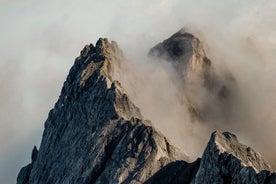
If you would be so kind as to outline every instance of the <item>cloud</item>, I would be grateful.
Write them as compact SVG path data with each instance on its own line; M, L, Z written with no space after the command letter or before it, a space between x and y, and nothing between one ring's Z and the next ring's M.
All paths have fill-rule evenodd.
M94 1L87 0L79 1L56 1L52 0L40 2L33 0L20 1L16 0L6 1L2 0L0 8L1 37L0 50L0 66L2 70L0 80L1 88L0 103L1 130L0 139L1 145L0 162L1 183L14 183L19 168L30 161L30 154L33 145L40 142L43 125L49 111L58 97L63 82L74 59L86 43L94 43L101 36L116 40L129 59L134 61L146 71L151 74L150 79L153 83L159 84L162 89L155 98L163 101L169 106L166 108L158 102L151 102L157 109L148 109L145 113L149 119L162 119L163 123L154 123L162 130L171 125L173 129L178 127L178 123L184 120L177 116L185 112L185 108L179 108L179 112L169 111L168 107L177 107L182 104L174 103L178 92L170 82L171 78L170 67L165 64L157 67L153 64L146 64L146 55L148 50L157 43L168 37L182 27L186 26L203 40L208 54L216 68L228 68L236 78L241 89L242 103L247 117L238 118L233 129L244 141L263 153L265 157L272 161L276 151L272 145L276 145L274 134L275 126L274 110L276 106L275 94L275 56L276 40L275 25L275 4L273 0L260 1L255 0L235 1L231 0L221 1L216 0L211 2L206 0L197 1L165 0L140 1L112 0ZM177 134L167 131L166 134L177 143L188 138L180 130ZM192 131L211 131L206 127L199 124L193 127ZM200 145L207 141L204 136L190 141ZM165 118L155 117L160 112L165 112L169 115ZM5 178L6 168L12 173L10 178ZM151 91L149 84L146 92L154 96L155 91ZM139 105L145 112L147 104L142 105L142 99ZM165 123L170 121L170 116L175 116L176 122ZM145 79L141 78L140 82L142 86ZM193 144L187 147L193 149ZM227 128L223 126L218 128Z

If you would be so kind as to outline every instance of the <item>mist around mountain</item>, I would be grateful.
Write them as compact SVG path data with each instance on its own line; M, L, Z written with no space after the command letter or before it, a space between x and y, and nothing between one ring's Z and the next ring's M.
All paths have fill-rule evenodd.
M106 37L117 41L135 70L124 73L124 77L118 78L136 106L140 108L142 114L153 122L156 127L178 147L183 150L194 160L202 155L212 132L216 130L229 131L237 135L240 141L260 152L269 163L275 168L276 139L275 134L275 94L276 90L275 79L276 38L275 25L275 0L264 1L254 0L234 1L230 0L220 1L165 0L115 1L104 0L100 1L83 0L79 1L51 0L38 2L33 0L3 0L0 7L1 39L0 45L1 73L0 117L1 121L0 142L1 146L0 157L0 183L14 183L20 168L31 161L30 152L35 144L39 148L44 123L50 109L54 106L64 81L72 64L72 59L76 57L80 49L87 43L96 43L99 37ZM221 116L213 117L219 110L212 108L212 116L203 123L198 122L196 118L189 117L190 109L186 109L179 97L179 86L174 85L171 80L176 81L175 71L168 62L157 62L146 57L150 49L160 42L170 37L184 25L187 32L191 33L198 38L204 46L205 53L212 63L217 75L228 73L235 77L235 84L238 84L238 99L232 108L229 104L226 109L232 109L234 116L226 121ZM135 84L138 89L134 90L129 84ZM171 120L174 124L167 124Z
M176 183L276 183L276 175L270 165L264 160L260 154L251 148L240 143L235 135L228 132L215 131L212 135L201 158L193 160L182 150L178 148L156 128L152 122L145 119L140 110L131 100L123 86L116 78L121 78L129 68L128 61L115 41L110 42L106 39L100 38L95 45L86 45L70 70L58 100L54 107L50 112L46 121L42 141L38 151L35 146L32 152L32 162L20 170L17 179L17 184L46 183ZM188 110L186 115L194 118L202 124L206 121L205 114L194 102L186 92L193 88L198 91L204 89L215 96L213 106L218 105L217 101L224 103L231 101L233 97L222 91L226 89L230 93L236 89L220 83L219 77L211 67L211 61L207 58L198 38L181 30L167 40L150 50L150 55L169 62L176 74L173 79L179 78L180 93L179 100ZM173 121L168 121L167 124L173 124Z

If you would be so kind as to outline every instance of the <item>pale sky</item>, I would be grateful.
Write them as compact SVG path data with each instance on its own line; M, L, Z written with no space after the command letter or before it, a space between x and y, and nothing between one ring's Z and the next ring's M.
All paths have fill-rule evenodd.
M260 117L272 117L262 121L269 122L260 126L268 137L272 138L275 131L274 120L274 107L276 108L275 64L276 52L276 3L272 0L247 0L243 1L235 0L215 1L200 0L196 1L192 0L110 0L49 0L45 1L29 0L0 0L0 65L1 69L0 78L1 89L0 96L0 183L14 183L20 168L30 162L30 155L33 145L39 146L43 129L43 125L49 111L57 100L63 83L73 62L85 44L90 43L95 43L99 37L107 37L118 42L128 57L135 58L146 55L149 48L185 26L197 31L208 46L210 58L224 59L230 69L234 69L238 79L246 86L252 87L252 91L256 91L251 100L262 99L254 104L262 109L269 109L261 113ZM246 39L252 41L256 50L245 51L241 53L237 46L243 44ZM251 59L252 53L257 50L261 59ZM273 150L276 154L276 142L271 141ZM244 136L251 144L250 136ZM252 112L260 111L253 108Z

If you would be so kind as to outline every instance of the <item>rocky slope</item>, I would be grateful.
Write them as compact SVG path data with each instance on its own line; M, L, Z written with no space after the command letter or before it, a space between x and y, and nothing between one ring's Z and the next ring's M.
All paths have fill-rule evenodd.
M207 146L204 152L201 160L199 159L192 163L187 163L179 161L170 163L159 171L146 182L149 184L164 184L168 183L173 184L182 183L203 184L201 183L220 184L276 184L276 173L273 173L271 168L264 160L261 155L253 150L253 149L238 142L237 137L229 132L214 132L211 137Z
M254 184L268 183L276 183L276 173L273 173L271 168L264 160L260 154L256 152L251 148L239 143L236 136L228 132L214 132L211 136L210 140L204 152L200 165L199 169L197 172L194 183L233 183L246 183Z
M49 113L39 150L34 148L32 154L32 162L21 169L17 179L17 184L46 184L75 183L81 184L104 183L276 183L276 175L258 153L239 143L233 134L217 132L213 133L202 158L190 163L188 157L171 144L149 121L144 119L139 110L131 101L118 81L113 79L113 75L123 59L123 54L115 42L110 42L106 39L99 39L95 46L89 44L81 51L81 55L76 59L63 86L60 96L55 106Z
M143 120L140 110L131 102L118 81L112 80L112 73L114 69L112 65L113 62L120 62L121 52L114 41L110 43L105 39L100 39L94 48L92 44L87 46L81 51L81 55L77 58L74 65L71 69L62 89L60 97L55 106L50 112L46 121L42 141L37 155L32 159L32 163L20 171L17 181L17 183L95 183L141 183L151 176L162 167L168 163L179 159L184 160L188 160L187 156L181 153L173 146L168 141L161 133L154 129L150 121Z

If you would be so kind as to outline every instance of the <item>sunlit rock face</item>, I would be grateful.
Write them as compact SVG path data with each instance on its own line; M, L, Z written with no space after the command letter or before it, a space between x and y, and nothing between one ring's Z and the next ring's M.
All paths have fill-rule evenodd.
M199 169L196 175L194 183L235 183L276 183L276 173L273 173L271 168L264 160L261 155L253 150L253 149L238 142L237 138L235 135L228 132L214 132L211 136L210 140L203 154Z

